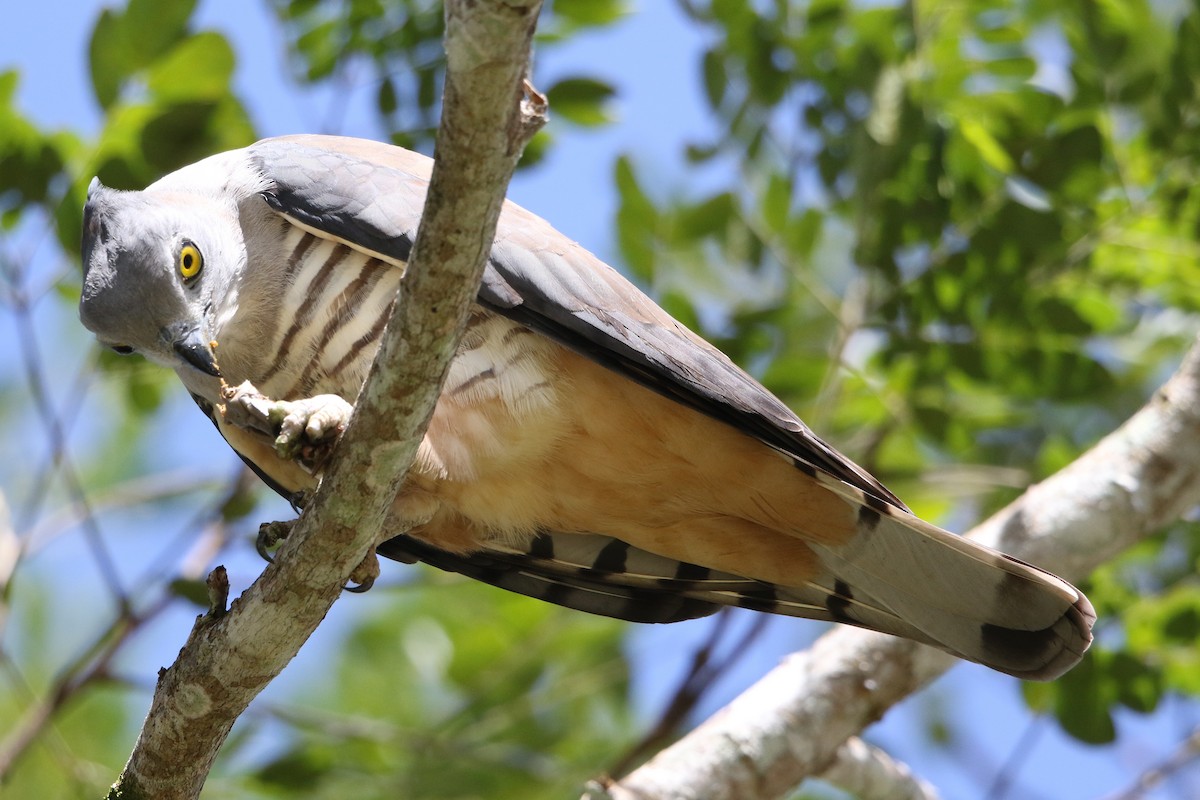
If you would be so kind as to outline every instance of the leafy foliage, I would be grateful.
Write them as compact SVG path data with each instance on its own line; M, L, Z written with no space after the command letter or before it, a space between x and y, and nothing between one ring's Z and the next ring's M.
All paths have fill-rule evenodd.
M345 89L352 81L378 85L376 105L381 121L393 143L430 154L439 118L445 68L441 42L444 26L442 4L433 0L407 0L386 3L379 0L273 0L274 9L289 39L292 68L298 79L314 86L331 81ZM627 13L626 0L560 0L549 4L539 27L539 47L546 47L587 30L614 24ZM590 76L574 76L544 88L553 103L555 116L581 126L598 126L610 120L606 107L614 89ZM520 166L535 164L551 142L551 131L542 131L526 150Z
M89 51L92 82L97 100L106 113L106 124L95 150L94 172L107 185L117 188L141 188L158 176L210 154L250 143L256 137L245 110L233 94L230 86L236 59L226 38L214 32L191 32L189 24L196 0L169 0L163 3L133 0L124 11L102 10L92 34Z
M745 364L766 363L764 382L885 476L910 484L923 478L944 498L947 472L961 471L972 507L991 508L1010 498L1015 487L942 464L985 465L998 477L1011 467L1036 480L1060 467L1137 407L1195 331L1167 322L1195 312L1200 273L1195 195L1195 133L1200 107L1194 76L1200 8L1193 5L1173 19L1144 2L1076 7L1033 0L944 4L859 4L837 0L791 3L685 2L690 18L711 31L713 44L700 66L707 102L725 123L715 140L691 143L692 160L738 164L733 181L703 194L656 201L639 185L633 160L617 165L619 243L631 268L670 299L673 313L700 322ZM1161 595L1105 609L1126 621L1127 647L1098 649L1087 665L1053 687L1029 690L1074 735L1096 743L1113 738L1112 705L1152 711L1165 688L1195 693L1188 646L1196 590L1194 560ZM922 498L920 484L901 492L924 513L937 512L943 500ZM1103 604L1124 582L1092 589Z
M632 732L625 706L627 666L619 648L623 627L609 619L585 618L514 595L500 594L481 585L439 575L431 585L401 589L351 634L341 648L332 680L322 679L309 694L310 710L299 712L297 731L288 745L252 775L246 789L301 790L308 798L393 795L435 798L506 797L561 797L578 788L603 763L614 758L620 741Z
M974 518L1064 465L1141 403L1195 332L1200 274L1200 175L1200 4L1117 3L1063 4L1039 0L911 4L833 1L679 0L707 44L694 72L718 131L682 148L698 179L664 188L634 151L612 164L619 204L614 234L625 268L680 320L702 331L801 412L811 425L893 485L922 515ZM302 688L299 707L260 708L241 725L210 787L213 796L559 797L612 761L635 734L621 626L429 575L385 598L337 647L326 677ZM195 0L133 0L99 12L88 46L89 75L104 126L92 142L73 131L46 132L17 108L18 71L0 71L0 253L6 306L28 314L9 242L40 220L52 226L65 254L77 249L85 183L93 173L114 187L139 187L175 167L255 138L248 112L231 89L237 55L223 35L195 28ZM1099 643L1083 666L1052 686L1026 686L1026 701L1083 742L1118 739L1122 710L1149 714L1168 698L1200 695L1195 643L1200 621L1200 541L1193 523L1181 523L1092 576L1088 590L1104 621ZM443 82L441 5L430 0L273 0L296 82L305 86L372 85L379 123L398 144L429 151ZM77 700L50 710L56 724L8 775L13 796L62 797L93 793L119 769L142 696L104 669L55 672L49 598L30 592L25 607L10 608L14 586L0 573L0 620L25 632L3 640L4 673L45 676L16 692L0 692L0 730L17 730L55 685L79 690ZM108 431L77 472L102 503L129 489L165 402L164 374L143 362L101 354ZM531 163L562 135L611 122L620 91L597 75L572 74L545 86L557 124L526 155ZM538 29L543 50L619 22L631 11L626 0L555 0ZM197 579L154 572L168 594L203 598ZM244 492L208 517L236 525L253 505ZM57 276L56 313L75 302L77 274ZM174 485L159 498L171 512L182 488ZM90 673L85 691L71 681Z

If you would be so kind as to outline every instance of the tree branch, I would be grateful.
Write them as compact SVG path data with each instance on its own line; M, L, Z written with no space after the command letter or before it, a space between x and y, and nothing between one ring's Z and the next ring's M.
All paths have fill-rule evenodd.
M834 764L818 776L823 780L843 790L859 800L938 800L939 796L935 788L915 775L906 765L893 759L890 755L856 737L852 737L838 748Z
M10 774L17 763L42 736L58 715L89 686L101 680L111 679L111 665L131 638L168 608L176 598L167 586L155 584L159 596L142 603L136 595L130 609L119 609L116 617L80 654L63 667L37 699L31 696L28 708L0 740L0 784ZM223 500L203 512L197 521L184 527L192 536L192 545L181 560L178 579L193 580L203 576L205 569L229 538L223 512L244 490L239 479L231 485ZM0 629L3 622L3 610L0 604ZM0 561L0 579L5 565ZM16 670L16 664L9 664L9 669ZM0 652L0 658L8 659Z
M448 60L442 119L432 180L411 261L386 334L338 451L313 500L274 561L223 617L212 613L199 619L174 666L161 672L152 705L129 762L110 793L110 798L196 798L218 751L238 715L298 651L340 595L342 585L375 544L387 512L416 453L480 280L509 178L528 139L540 125L540 108L531 111L523 101L531 41L542 0L448 0L445 46Z
M1130 787L1108 796L1103 800L1138 800L1145 797L1158 786L1178 772L1200 758L1200 727L1197 727L1184 739L1167 759L1140 774Z
M838 627L818 640L810 650L791 657L683 739L607 790L614 800L775 798L784 796L802 781L832 766L842 743L882 716L886 710L957 663L950 655L903 640L850 627ZM967 535L1076 581L1085 578L1093 569L1200 502L1200 344L1194 344L1176 373L1137 414L1065 469L1034 487Z

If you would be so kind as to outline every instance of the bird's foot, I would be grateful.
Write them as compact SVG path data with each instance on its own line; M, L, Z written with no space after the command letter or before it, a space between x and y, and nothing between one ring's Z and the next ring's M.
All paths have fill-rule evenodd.
M270 552L288 537L298 520L263 522L259 527L255 545L256 550L261 557L268 562L272 562L273 558Z
M237 426L259 431L273 437L276 455L286 460L294 460L310 472L319 472L347 425L354 407L338 395L326 394L292 401L274 400L263 395L248 380L236 387L226 387L221 390L226 403L224 412L226 420Z
M262 558L268 562L274 561L271 551L288 537L298 520L266 522L260 525L256 541L256 550ZM370 589L380 574L380 568L375 549L373 546L349 577L349 582L344 588L347 592L364 593Z
M271 421L271 409L275 401L259 392L255 386L247 380L235 387L222 383L221 396L224 403L217 406L224 421L241 429L255 431L272 437L276 436L275 427Z
M278 401L271 410L272 422L279 421L279 432L274 444L276 452L281 458L296 460L315 471L322 465L345 429L353 411L353 406L338 395L326 394L294 401Z
M349 577L350 583L344 587L345 591L356 593L364 593L370 589L380 574L380 568L376 550L372 547L360 563L352 572Z

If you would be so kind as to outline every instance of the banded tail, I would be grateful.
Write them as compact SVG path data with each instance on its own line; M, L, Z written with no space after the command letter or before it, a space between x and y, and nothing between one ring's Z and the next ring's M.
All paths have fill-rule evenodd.
M854 625L915 640L1022 679L1052 680L1074 665L1090 644L1095 612L1087 599L1067 583L1042 570L939 529L903 512L862 507L859 537L844 547L816 548L826 568L821 575L793 586L764 582L652 554L608 536L542 532L523 549L495 546L466 556L450 554L403 535L381 545L380 554L403 560L419 560L511 591L570 608L630 621L666 623L707 616L726 606Z

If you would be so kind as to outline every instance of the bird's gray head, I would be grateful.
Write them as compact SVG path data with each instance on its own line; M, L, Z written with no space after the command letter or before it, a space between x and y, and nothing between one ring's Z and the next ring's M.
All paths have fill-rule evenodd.
M80 319L102 344L122 353L137 352L156 362L178 370L194 369L212 376L220 376L211 342L217 337L221 313L236 299L235 278L239 266L240 232L229 212L215 198L170 192L131 192L112 190L93 179L85 208L82 247L84 276L80 306Z

